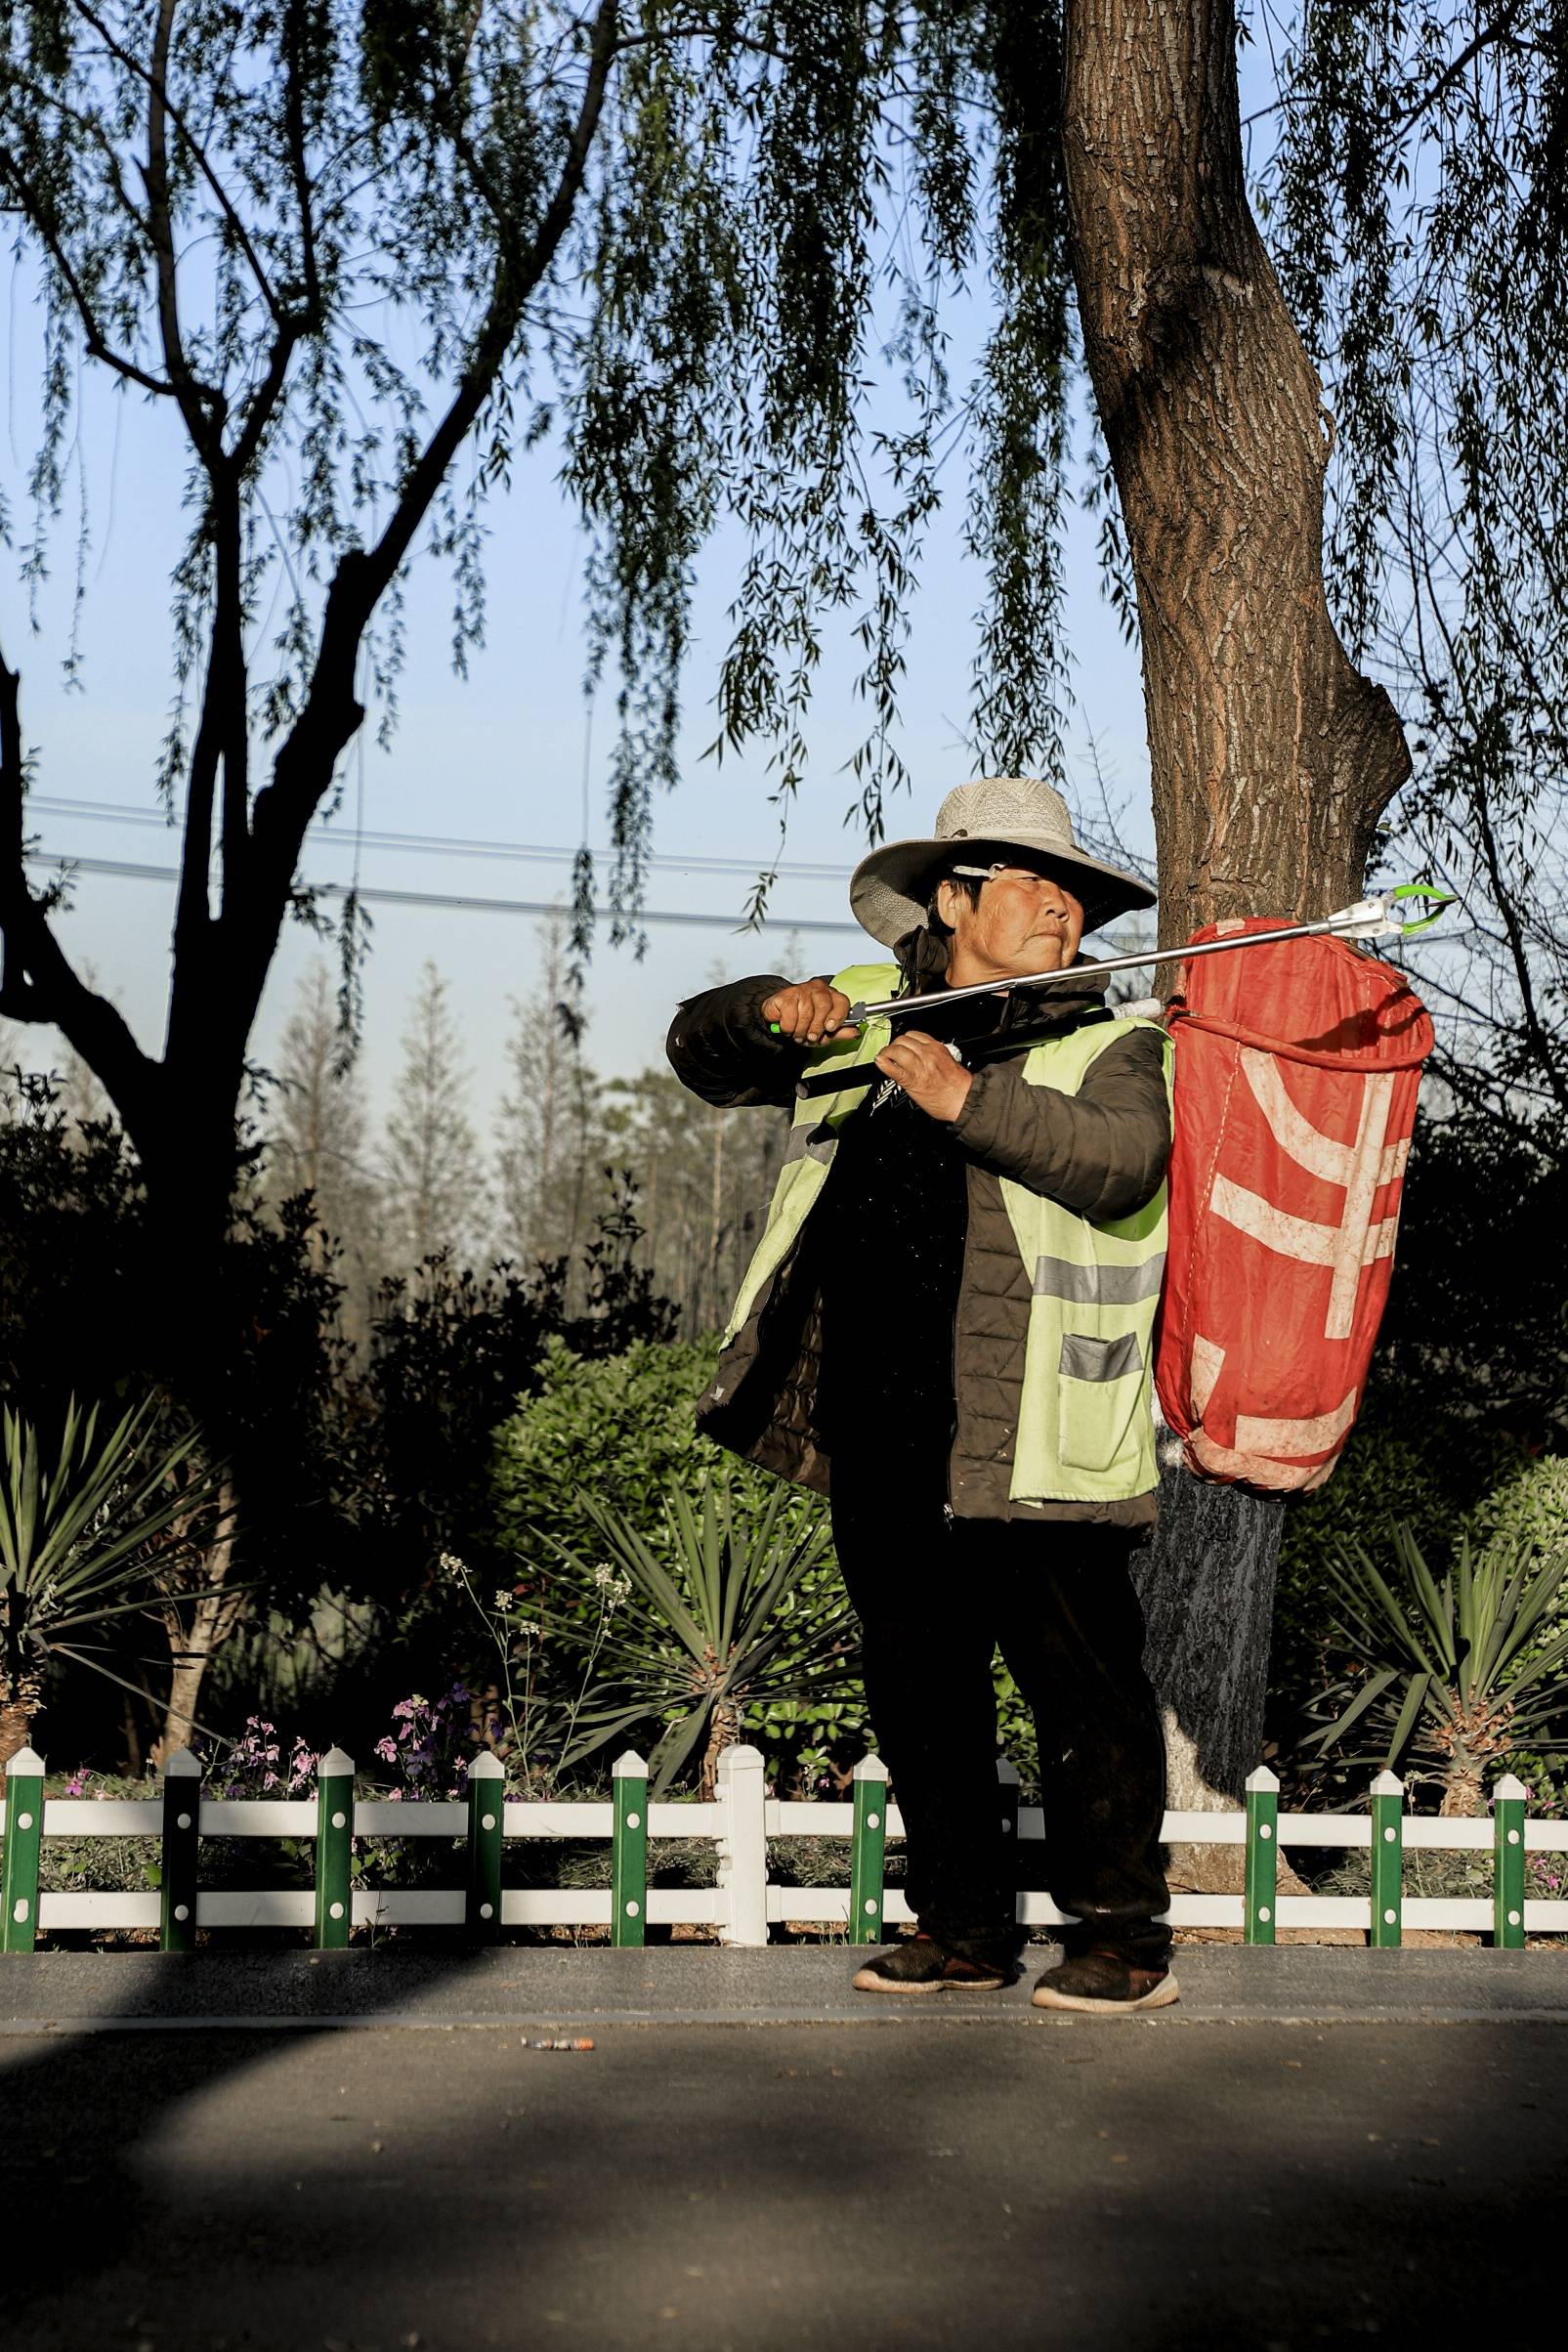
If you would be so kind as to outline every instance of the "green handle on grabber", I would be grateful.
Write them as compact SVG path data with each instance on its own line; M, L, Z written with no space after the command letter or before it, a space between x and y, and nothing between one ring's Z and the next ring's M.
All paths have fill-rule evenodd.
M851 1020L847 1020L835 1029L834 1036L840 1035L851 1028L859 1028L862 1024ZM776 1021L769 1024L769 1034L777 1036L783 1034L782 1025Z

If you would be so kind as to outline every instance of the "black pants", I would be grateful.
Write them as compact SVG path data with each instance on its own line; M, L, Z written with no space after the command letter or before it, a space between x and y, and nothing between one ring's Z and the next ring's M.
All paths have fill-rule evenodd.
M1038 1725L1045 1833L1044 1880L1056 1905L1081 1923L1065 1931L1069 1950L1103 1943L1146 1967L1165 1964L1170 1934L1158 1919L1168 1903L1158 1837L1165 1805L1165 1751L1157 1704L1142 1666L1144 1618L1126 1567L1131 1538L1121 1529L1080 1522L1026 1524L947 1518L928 1465L902 1476L882 1460L873 1480L835 1469L831 1511L839 1564L863 1629L864 1677L872 1729L907 1828L907 1896L926 1931L950 1946L1018 1948L1014 1900L1019 1868L997 1801L994 1651L997 1646Z

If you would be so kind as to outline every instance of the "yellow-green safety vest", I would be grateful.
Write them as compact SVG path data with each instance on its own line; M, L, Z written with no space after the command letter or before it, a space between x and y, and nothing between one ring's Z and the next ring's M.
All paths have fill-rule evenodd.
M1152 1339L1166 1248L1166 1192L1164 1183L1142 1209L1123 1219L1093 1221L1006 1177L999 1185L1031 1286L1029 1333L1009 1492L1013 1501L1117 1501L1145 1493L1157 1484L1152 1407ZM762 1237L750 1263L723 1340L727 1347L742 1329L761 1292L793 1249L825 1184L845 1120L869 1098L861 1086L797 1100L788 1144ZM1165 1045L1167 1090L1170 1082L1170 1042L1155 1022L1093 1022L1035 1045L1021 1062L1024 1082L1075 1094L1093 1060L1128 1027L1153 1027ZM847 1075L877 1056L892 1033L886 1017L869 1023L853 1038L820 1048L810 1058L813 1070L841 1067ZM889 997L899 985L898 966L865 963L836 973L832 984L853 1002Z

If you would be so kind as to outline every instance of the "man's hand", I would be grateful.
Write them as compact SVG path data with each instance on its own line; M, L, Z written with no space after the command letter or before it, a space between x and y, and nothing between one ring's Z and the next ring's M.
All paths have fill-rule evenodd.
M875 1067L896 1082L920 1109L939 1122L952 1122L960 1115L973 1083L972 1074L955 1061L946 1047L925 1033L907 1031L895 1038L876 1058Z
M765 1024L776 1024L780 1034L798 1044L816 1046L843 1027L850 1008L850 1000L825 977L820 977L782 989L764 1002L759 1011Z

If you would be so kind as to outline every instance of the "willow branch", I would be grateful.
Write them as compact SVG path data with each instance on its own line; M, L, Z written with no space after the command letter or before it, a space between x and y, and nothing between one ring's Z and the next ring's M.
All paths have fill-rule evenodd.
M154 97L189 150L244 257L268 308L280 325L285 315L244 223L183 111L169 94L163 65L150 69L118 40L86 0L73 0L77 11L112 55L133 76L148 85L149 101ZM171 32L175 0L161 0L162 12L168 17Z
M322 738L338 737L333 758L363 716L352 691L359 647L371 614L399 569L459 448L481 414L509 349L529 298L550 268L572 217L615 60L619 0L603 0L595 23L586 82L554 192L532 238L521 255L500 257L485 317L453 399L404 477L399 499L379 538L366 550L351 550L339 564L328 593L311 689L275 763L273 783L258 796L252 838L268 844L270 888L287 892L306 826L328 782L319 758Z
M1488 48L1506 39L1513 22L1522 12L1523 0L1510 0L1510 4L1478 31L1420 98L1393 118L1388 128L1396 133L1407 128L1439 102L1472 63Z
M47 209L39 203L29 184L7 155L0 150L0 184L16 197L17 206L39 238L64 285L81 323L86 351L126 380L158 397L178 398L177 387L169 380L152 375L110 345L102 328L90 299L55 229Z

